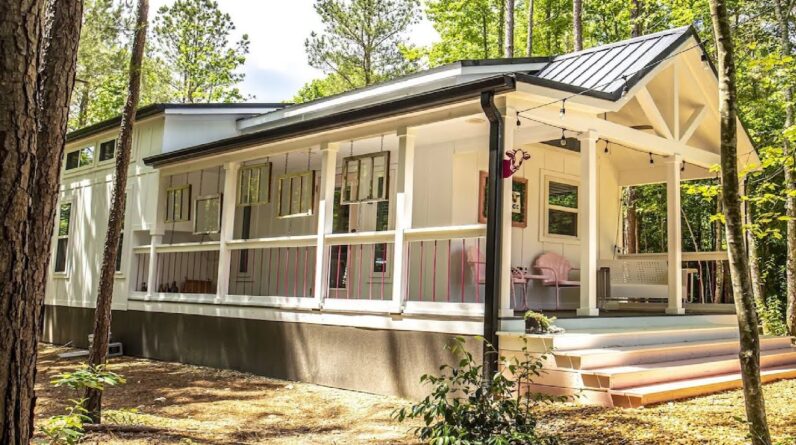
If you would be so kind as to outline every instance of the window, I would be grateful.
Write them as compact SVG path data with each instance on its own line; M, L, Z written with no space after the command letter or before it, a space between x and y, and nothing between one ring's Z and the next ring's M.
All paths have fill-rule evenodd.
M374 245L373 272L376 273L382 273L387 272L387 264L388 260L387 255L387 244L384 243ZM376 231L383 231L388 230L389 222L389 201L381 201L377 203L376 216Z
M280 218L307 216L312 214L315 172L313 171L283 175L278 178L278 191L277 216Z
M576 182L560 178L545 178L545 222L545 235L555 237L569 237L576 238L578 235L578 186Z
M94 146L89 146L67 153L66 156L66 164L65 169L70 170L84 167L92 165L94 161Z
M383 201L388 199L389 151L350 157L343 159L343 192L341 198L343 204Z
M330 257L329 288L336 289L341 289L346 287L347 279L346 273L347 269L348 251L348 246L342 245L333 245L330 250ZM348 205L341 204L341 187L336 187L333 214L333 218L332 233L347 233L349 230L350 209Z
M249 239L251 230L251 216L252 206L247 206L243 208L242 222L241 229L241 239ZM238 273L244 275L249 273L249 249L240 250L239 261L239 266Z
M191 186L189 184L170 188L166 192L166 222L175 222L190 221Z
M269 203L270 199L271 169L272 163L264 163L250 166L245 166L240 169L239 178L238 205L245 206Z
M101 143L99 147L99 161L101 162L113 159L115 156L116 140L112 139Z
M71 218L72 203L64 203L60 205L57 233L57 241L55 258L54 271L61 273L66 272L66 267Z
M221 195L217 194L196 198L195 205L194 234L213 234L220 232L221 216Z

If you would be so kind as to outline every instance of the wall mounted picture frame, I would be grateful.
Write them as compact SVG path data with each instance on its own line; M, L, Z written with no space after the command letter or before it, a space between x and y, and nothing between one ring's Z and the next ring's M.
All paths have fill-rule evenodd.
M511 203L512 227L521 228L526 228L528 221L528 182L526 178L512 176L512 199ZM479 224L486 224L487 220L487 195L488 173L480 170L479 175L478 217Z

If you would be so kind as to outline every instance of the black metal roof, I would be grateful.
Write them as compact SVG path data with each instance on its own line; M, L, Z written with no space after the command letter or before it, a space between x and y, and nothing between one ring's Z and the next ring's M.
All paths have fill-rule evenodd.
M606 45L599 46L573 53L557 56L535 76L541 80L549 82L549 86L561 85L572 91L586 91L593 96L616 100L625 86L631 87L659 62L670 56L684 42L691 37L698 39L695 31L690 25L657 33L642 36Z
M244 109L283 108L292 104L284 103L154 103L138 108L136 112L137 119L139 119L161 113L168 109L230 109L239 108ZM121 114L100 122L69 132L66 136L66 141L69 142L96 134L120 126L121 122Z

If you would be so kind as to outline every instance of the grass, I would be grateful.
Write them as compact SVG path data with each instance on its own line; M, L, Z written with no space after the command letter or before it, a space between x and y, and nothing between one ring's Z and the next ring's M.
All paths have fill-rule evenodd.
M128 384L106 391L104 404L108 418L114 418L117 422L151 426L161 430L141 433L91 433L86 443L117 444L411 444L416 443L408 430L414 425L398 424L391 419L392 410L410 403L405 400L294 382L281 381L238 372L125 357L110 360L109 369L125 376ZM729 391L724 393L640 409L606 408L559 404L544 407L540 413L540 428L546 432L558 434L566 444L639 444L747 444L745 425L739 419L744 417L741 391ZM37 421L62 412L67 399L74 396L68 390L52 387L48 382L55 373L75 368L78 361L58 359L56 354L66 349L43 345L40 351L38 392ZM796 445L789 437L796 437L796 380L766 384L765 392L772 433L781 444ZM134 414L124 410L136 408Z

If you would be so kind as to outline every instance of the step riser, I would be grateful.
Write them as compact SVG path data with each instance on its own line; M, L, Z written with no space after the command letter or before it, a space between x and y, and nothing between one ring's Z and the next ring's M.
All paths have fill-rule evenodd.
M604 368L683 360L705 357L735 354L739 353L739 344L735 342L719 342L711 344L681 345L665 348L652 348L648 350L607 352L599 354L591 354L579 356L572 356L565 353L555 354L555 363L558 368L589 370ZM761 351L789 348L791 342L789 338L770 338L761 340Z
M704 363L630 372L609 376L587 371L583 372L583 383L587 388L614 389L620 389L673 381L705 377L716 375L733 373L740 371L740 365L737 359ZM761 368L768 368L796 364L796 352L788 351L784 353L761 356Z

